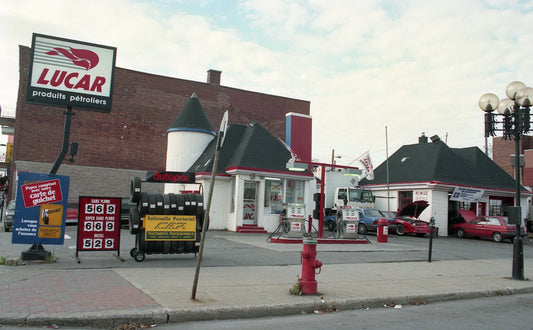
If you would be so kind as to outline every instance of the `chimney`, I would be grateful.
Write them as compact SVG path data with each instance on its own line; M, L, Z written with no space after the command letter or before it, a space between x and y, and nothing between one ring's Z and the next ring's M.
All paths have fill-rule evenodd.
M215 85L220 85L221 75L222 72L217 70L215 70L211 69L207 71L208 75L207 76L207 83Z
M426 134L423 132L422 131L422 136L419 137L419 144L428 143L428 137L424 135Z

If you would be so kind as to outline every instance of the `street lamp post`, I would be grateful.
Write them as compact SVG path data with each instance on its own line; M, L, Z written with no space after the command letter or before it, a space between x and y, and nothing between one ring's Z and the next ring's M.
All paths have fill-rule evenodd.
M513 259L512 278L516 280L524 280L523 241L521 234L522 215L521 208L520 192L521 188L520 179L520 142L521 136L527 134L530 129L530 108L532 104L533 94L533 88L527 87L521 82L516 81L509 84L506 89L506 94L508 98L505 98L500 101L496 95L492 93L487 93L481 96L479 103L480 108L485 112L485 138L496 136L496 131L502 132L503 139L515 140L515 161L516 180L515 209L510 209L509 216L510 221L513 214L515 218L516 232L513 248ZM498 116L502 117L500 121L496 118ZM497 109L497 114L492 112Z

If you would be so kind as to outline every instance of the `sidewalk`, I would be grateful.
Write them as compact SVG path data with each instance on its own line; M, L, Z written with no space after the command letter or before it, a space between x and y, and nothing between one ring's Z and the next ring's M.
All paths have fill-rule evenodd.
M17 279L8 283L0 282L0 325L45 325L109 327L132 321L148 324L170 323L197 320L235 318L297 314L350 309L426 303L438 301L507 294L533 292L533 281L517 281L511 279L511 259L501 260L485 260L351 264L324 265L320 274L316 276L318 283L318 294L311 296L296 296L288 294L301 272L301 266L205 267L201 268L196 301L190 300L195 269L190 267L89 269L71 270L51 270L37 265L14 267L0 266L0 277ZM533 277L533 259L525 259L525 278Z

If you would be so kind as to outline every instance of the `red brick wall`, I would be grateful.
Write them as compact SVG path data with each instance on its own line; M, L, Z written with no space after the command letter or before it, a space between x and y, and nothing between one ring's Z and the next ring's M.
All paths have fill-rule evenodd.
M533 186L533 149L529 149L524 151L524 157L525 165L523 169L523 185L526 186Z
M515 153L515 140L504 140L500 137L496 137L492 139L492 143L493 161L515 179L515 169L511 164L511 160L510 155ZM524 150L533 149L533 136L522 136L520 147L520 152L524 155ZM526 157L521 180L522 179L525 179L525 175L526 171L530 171L533 167L533 162L528 162L528 158ZM523 181L524 185L528 186L533 184L528 184Z
M228 109L230 123L248 124L254 119L275 135L285 141L285 113L294 112L310 115L310 102L231 88L218 85L154 75L120 68L116 68L115 72L112 111L108 114L76 109L71 125L70 142L79 142L78 154L75 158L75 165L143 170L165 169L166 147L166 131L176 117L191 95L195 92L213 127L218 130L223 113ZM54 163L61 149L63 134L64 118L63 111L67 109L29 104L25 104L25 96L30 52L28 47L20 46L20 77L15 128L14 160Z

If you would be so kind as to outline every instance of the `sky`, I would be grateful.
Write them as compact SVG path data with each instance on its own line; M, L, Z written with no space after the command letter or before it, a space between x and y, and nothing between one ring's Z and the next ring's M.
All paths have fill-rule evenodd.
M491 91L503 99L508 83L518 80L529 86L533 85L533 1L509 0L312 0L308 1L258 0L90 0L0 0L0 104L3 116L15 116L18 84L18 45L31 46L32 32L109 46L117 47L116 67L205 83L208 69L222 70L221 84L225 86L309 101L313 125L313 160L330 163L333 151L338 164L349 165L368 150L375 168L403 145L416 143L423 131L427 137L437 135L452 148L478 147L484 151L484 116L478 105L480 96Z

